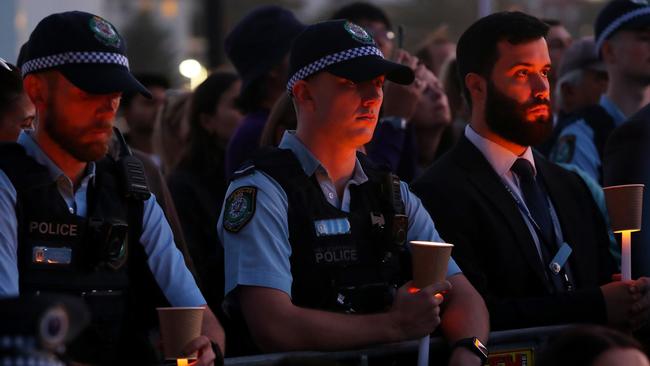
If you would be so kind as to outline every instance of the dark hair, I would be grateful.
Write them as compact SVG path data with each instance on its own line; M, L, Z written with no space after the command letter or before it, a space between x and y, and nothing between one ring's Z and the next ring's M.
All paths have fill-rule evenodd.
M331 19L345 19L355 23L362 21L360 20L377 21L383 23L387 29L391 29L392 26L385 12L377 6L363 2L355 2L339 9L332 15Z
M4 65L0 64L0 115L3 115L8 109L12 108L23 92L23 86L21 74L17 67L11 64L7 63L6 64L11 70L7 70Z
M240 110L245 114L257 111L260 107L261 102L267 97L267 75L264 75L251 82L246 88L241 90L239 96L235 99L235 103Z
M165 89L170 89L170 84L169 79L163 75L159 74L151 73L137 73L139 74L134 74L135 78L144 86L147 88L152 87L161 87ZM133 99L140 92L127 92L123 93L120 104L124 108L129 108Z
M492 14L480 19L471 25L461 36L458 43L456 56L459 76L465 97L471 107L471 96L464 82L466 74L475 73L489 79L491 71L499 56L497 44L504 40L514 45L529 42L546 36L549 28L545 23L530 15L519 12L501 12Z
M543 366L587 366L592 365L595 360L606 351L615 348L629 348L636 349L643 352L640 343L633 338L613 329L594 325L585 325L570 329L549 340L545 347L541 349L536 365Z
M190 128L189 137L190 145L185 155L187 163L192 165L199 170L204 169L208 166L214 166L215 159L223 159L223 151L225 151L225 146L221 146L214 136L206 132L201 122L201 116L204 114L212 115L216 111L216 107L223 93L227 91L233 83L238 80L238 76L231 72L219 71L213 73L194 90L191 98L189 110L189 122Z
M281 130L287 131L296 129L297 123L297 118L295 109L292 98L290 97L288 93L284 93L275 103L264 126L260 140L260 147L276 146L279 144L278 135Z
M560 20L554 19L545 18L540 20L549 26L549 27L562 26L563 26L563 24Z

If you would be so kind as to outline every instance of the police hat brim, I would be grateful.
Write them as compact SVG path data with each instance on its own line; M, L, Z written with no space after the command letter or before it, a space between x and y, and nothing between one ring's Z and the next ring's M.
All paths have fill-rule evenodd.
M117 92L130 93L139 93L147 98L151 99L152 95L125 67L117 65L81 64L69 64L56 67L72 84L88 93L95 94L108 94Z
M414 73L412 69L407 66L389 61L377 56L366 56L359 57L331 65L323 70L327 71L337 76L356 82L361 82L371 80L381 75L385 75L386 79L399 84L407 85L413 82L414 78Z

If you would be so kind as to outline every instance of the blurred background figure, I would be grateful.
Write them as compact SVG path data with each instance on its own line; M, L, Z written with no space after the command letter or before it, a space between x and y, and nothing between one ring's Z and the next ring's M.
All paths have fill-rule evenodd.
M168 92L165 98L162 107L159 112L156 119L153 136L153 150L155 155L159 157L161 171L166 176L172 171L182 156L187 146L189 135L189 130L188 113L191 96L190 92L182 91Z
M439 148L442 136L452 122L449 103L442 84L431 71L424 74L423 80L427 85L420 99L411 122L414 131L416 151L416 177L427 167L432 164L439 155Z
M34 129L35 108L31 101L24 92L22 78L19 70L13 65L6 62L0 58L0 141L5 142L15 142L19 134L22 129Z
M448 60L443 66L441 70L440 80L442 83L449 105L451 116L451 123L444 131L439 145L437 150L436 157L439 157L454 146L463 135L465 127L469 123L470 113L469 107L462 93L462 88L458 74L458 67L455 57Z
M227 148L225 168L227 177L249 158L259 145L260 138L270 110L279 97L286 93L285 86L288 80L288 54L292 40L305 28L291 12L278 6L262 6L253 10L234 27L225 39L225 50L229 59L235 67L242 81L241 91L236 103L245 114L240 126L235 132Z
M606 66L608 74L608 85L597 106L580 115L576 121L567 125L560 133L559 137L551 153L551 160L558 163L567 163L577 166L595 180L602 184L602 159L604 147L611 131L650 102L650 47L648 47L650 36L650 5L646 2L627 0L615 0L607 3L601 10L594 24L596 47L599 54Z
M241 83L236 74L228 72L215 72L196 88L189 104L189 144L180 161L171 173L168 179L169 186L180 217L184 235L208 304L221 319L221 301L223 297L223 250L218 240L216 227L228 182L225 177L224 162L227 144L243 116L235 106L235 100L240 91Z
M443 25L431 33L419 47L417 48L416 55L425 66L430 70L439 78L441 77L442 69L445 64L451 59L455 58L456 44L450 40L447 25Z
M549 31L546 37L546 41L548 46L552 66L550 76L551 88L557 78L557 71L565 52L571 44L573 40L572 36L563 24L563 23L555 19L542 19L542 21L549 25Z
M616 330L599 326L589 326L585 325L574 328L562 333L549 341L545 348L541 350L536 365L541 366L616 366L620 365L631 366L650 366L650 362L644 353L640 343L635 339Z
M547 157L551 149L555 144L559 134L564 128L588 112L590 108L597 108L601 95L606 92L608 83L608 75L605 65L598 55L593 37L585 37L574 42L566 51L557 71L557 78L553 92L553 97L555 109L554 133L548 140L536 148Z
M559 118L565 117L589 106L597 105L601 95L607 90L607 83L608 79L607 70L604 64L598 55L593 37L585 37L574 42L566 51L559 66L558 75L554 97L556 98L556 105L560 113Z
M129 130L125 134L125 138L127 142L131 147L140 151L149 156L160 168L161 164L161 157L154 152L154 145L153 136L157 113L165 100L165 92L170 86L168 79L162 75L141 73L135 75L152 94L152 98L150 99L136 93L125 93L122 98L120 104L122 111L122 115Z
M290 130L295 130L297 126L297 121L296 114L293 102L288 94L284 94L275 104L271 111L267 122L264 128L260 141L260 147L278 146L285 131Z

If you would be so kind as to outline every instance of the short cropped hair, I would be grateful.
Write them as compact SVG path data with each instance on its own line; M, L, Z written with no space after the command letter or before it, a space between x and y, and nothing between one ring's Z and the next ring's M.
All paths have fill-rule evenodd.
M537 18L521 12L501 12L492 14L480 19L471 25L462 35L459 40L456 53L459 77L463 88L463 93L467 101L471 105L470 93L464 82L466 75L470 73L476 73L488 79L499 56L497 45L501 41L505 40L514 45L524 43L545 37L549 30L549 26Z

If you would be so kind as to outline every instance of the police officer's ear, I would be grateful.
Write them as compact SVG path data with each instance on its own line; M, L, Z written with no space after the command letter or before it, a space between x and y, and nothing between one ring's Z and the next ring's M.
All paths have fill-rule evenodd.
M302 109L306 108L313 111L315 107L313 97L308 82L304 80L298 80L294 85L292 91L294 102Z
M465 85L469 91L472 101L472 105L480 104L486 99L487 95L487 80L482 76L476 73L469 73L465 75Z
M28 74L23 80L23 86L26 93L32 102L35 106L37 110L45 107L46 102L47 88L46 81L41 75L35 74Z
M615 49L616 45L614 41L613 43L611 38L609 39L604 41L602 46L601 47L601 53L603 61L607 64L611 64L616 62L616 54ZM615 37L616 35L612 36Z

